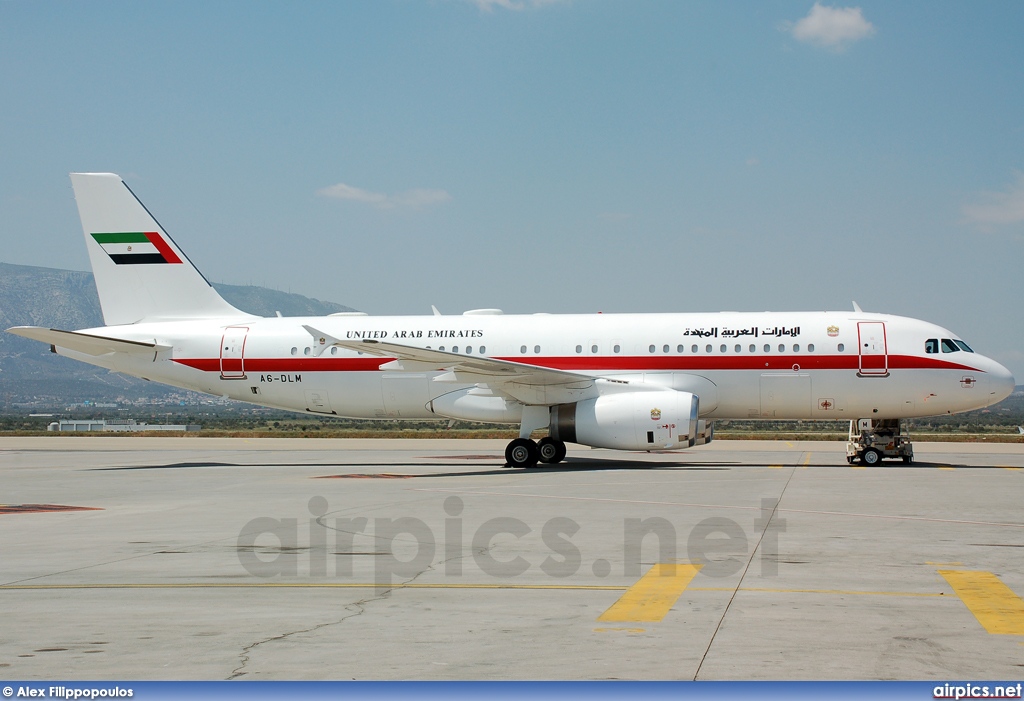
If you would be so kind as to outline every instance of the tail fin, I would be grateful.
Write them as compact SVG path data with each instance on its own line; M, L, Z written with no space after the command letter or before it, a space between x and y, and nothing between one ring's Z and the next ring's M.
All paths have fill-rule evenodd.
M137 322L227 317L234 318L251 316L228 304L193 265L118 175L107 173L72 173L71 177L104 318L106 325L132 324Z

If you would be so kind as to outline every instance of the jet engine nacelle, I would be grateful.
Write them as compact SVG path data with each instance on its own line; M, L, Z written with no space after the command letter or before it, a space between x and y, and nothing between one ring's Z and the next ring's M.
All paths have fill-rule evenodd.
M627 450L682 449L694 445L697 435L699 400L693 393L670 390L610 394L569 404L551 407L550 435L557 440L604 448Z

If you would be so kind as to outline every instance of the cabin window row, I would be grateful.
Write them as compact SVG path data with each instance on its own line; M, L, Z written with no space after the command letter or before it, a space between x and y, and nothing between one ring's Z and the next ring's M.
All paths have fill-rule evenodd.
M973 352L964 342L942 339L942 352L948 353L962 350ZM938 339L929 339L926 343L926 353L938 353L939 343ZM472 345L464 347L464 353L470 355L476 353L480 355L486 354L486 346L480 345L476 351ZM712 343L704 346L704 353L715 353L715 348ZM721 344L717 351L721 353L729 353L729 344ZM757 344L749 344L746 350L750 353L758 353ZM701 352L700 345L692 344L689 351L695 354ZM743 345L735 344L731 350L736 353L743 353ZM598 344L592 344L589 349L592 354L597 354L600 350ZM675 347L676 353L686 353L686 348L682 343ZM783 353L787 352L786 344L778 344L776 352ZM793 344L790 351L798 354L802 348L800 344ZM665 343L660 350L666 354L671 352L671 346ZM764 344L762 348L764 353L772 352L772 344ZM815 353L815 345L811 343L806 345L806 352ZM302 355L311 356L312 350L309 346L302 349ZM620 344L614 344L612 353L619 354L622 350ZM534 345L531 350L535 354L541 354L541 345ZM647 348L652 355L659 350L654 343ZM521 345L520 354L527 354L529 349L527 345ZM298 347L292 347L289 352L293 356L299 355ZM452 346L449 352L460 353L461 346ZM335 346L330 349L330 355L338 355L339 349ZM841 353L845 351L844 343L839 343L836 350ZM583 351L583 345L576 345L575 352L580 355ZM437 350L446 351L447 346L439 346Z

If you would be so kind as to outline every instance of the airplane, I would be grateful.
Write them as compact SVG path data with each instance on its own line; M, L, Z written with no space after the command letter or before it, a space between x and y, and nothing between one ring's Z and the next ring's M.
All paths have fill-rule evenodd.
M713 439L715 419L904 419L968 411L997 403L1014 391L1014 376L1001 364L976 352L954 333L922 320L862 311L854 302L854 312L574 314L505 315L493 308L452 315L378 316L347 312L320 317L258 317L230 306L215 290L119 176L111 173L72 173L71 178L106 326L72 331L30 326L11 327L8 332L50 344L53 353L152 381L260 405L315 415L370 419L441 419L520 424L519 436L505 448L507 466L523 468L563 461L567 443L631 451L672 451L704 444ZM549 433L537 443L530 436L543 428Z

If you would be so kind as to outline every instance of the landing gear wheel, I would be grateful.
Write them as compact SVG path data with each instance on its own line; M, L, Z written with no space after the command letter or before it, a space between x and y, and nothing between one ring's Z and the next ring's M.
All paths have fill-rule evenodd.
M566 457L566 447L564 442L549 437L545 437L539 441L538 448L540 461L548 464L555 464L560 462Z
M905 455L902 459L905 464L911 464L915 461L914 460L913 456L909 456Z
M877 449L870 448L865 450L861 457L862 464L867 465L875 465L879 464L882 458L881 454Z
M510 467L519 468L524 468L536 466L540 456L537 444L532 440L523 438L519 438L510 442L506 448L505 453L506 462Z

